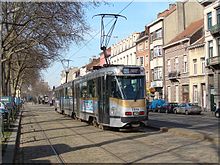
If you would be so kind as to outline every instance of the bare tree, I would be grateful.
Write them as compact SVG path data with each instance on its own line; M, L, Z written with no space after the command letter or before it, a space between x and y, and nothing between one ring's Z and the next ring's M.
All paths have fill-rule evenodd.
M59 57L58 51L72 42L79 43L84 40L84 35L88 32L89 28L85 20L84 9L91 5L95 6L99 4L95 3L83 3L78 1L76 2L8 2L1 2L3 14L2 21L2 57L1 63L3 64L4 70L3 76L4 78L4 85L6 89L9 85L12 78L13 78L13 87L15 91L17 86L26 72L24 72L25 69L34 68L42 69L48 66L49 63L55 60ZM4 90L4 94L8 93Z

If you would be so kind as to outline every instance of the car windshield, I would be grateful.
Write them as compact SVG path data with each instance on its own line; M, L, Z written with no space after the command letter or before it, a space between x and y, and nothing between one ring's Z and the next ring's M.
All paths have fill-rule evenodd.
M127 76L119 76L117 77L118 83L118 85L121 90L121 94L124 96L122 98L126 100L131 100L142 99L144 98L145 90L144 83L145 77L143 76L137 76L139 77L133 76L135 77Z

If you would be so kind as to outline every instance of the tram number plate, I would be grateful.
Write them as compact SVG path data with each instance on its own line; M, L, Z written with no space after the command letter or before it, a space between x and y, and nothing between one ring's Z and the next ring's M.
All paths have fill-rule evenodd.
M140 114L139 113L138 111L134 111L136 112L132 112L134 113L132 114L136 116Z

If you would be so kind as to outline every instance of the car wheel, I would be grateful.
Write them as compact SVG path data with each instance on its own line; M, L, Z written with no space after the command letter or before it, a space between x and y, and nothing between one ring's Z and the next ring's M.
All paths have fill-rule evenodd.
M186 109L185 114L188 115L189 115L189 113Z
M174 114L177 114L177 110L175 109L173 110Z
M220 116L219 112L216 112L215 115L215 117L220 118Z

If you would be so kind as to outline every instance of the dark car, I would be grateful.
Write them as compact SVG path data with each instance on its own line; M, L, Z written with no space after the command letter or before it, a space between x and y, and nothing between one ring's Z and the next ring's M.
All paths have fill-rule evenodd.
M187 115L190 114L201 114L202 109L201 108L201 107L196 104L188 103L181 103L183 104L179 104L178 107L176 107L173 109L174 113L182 113Z
M178 106L178 103L171 103L167 102L163 104L158 110L158 112L172 113L174 113L173 109Z
M220 108L216 109L215 113L215 117L220 118Z

